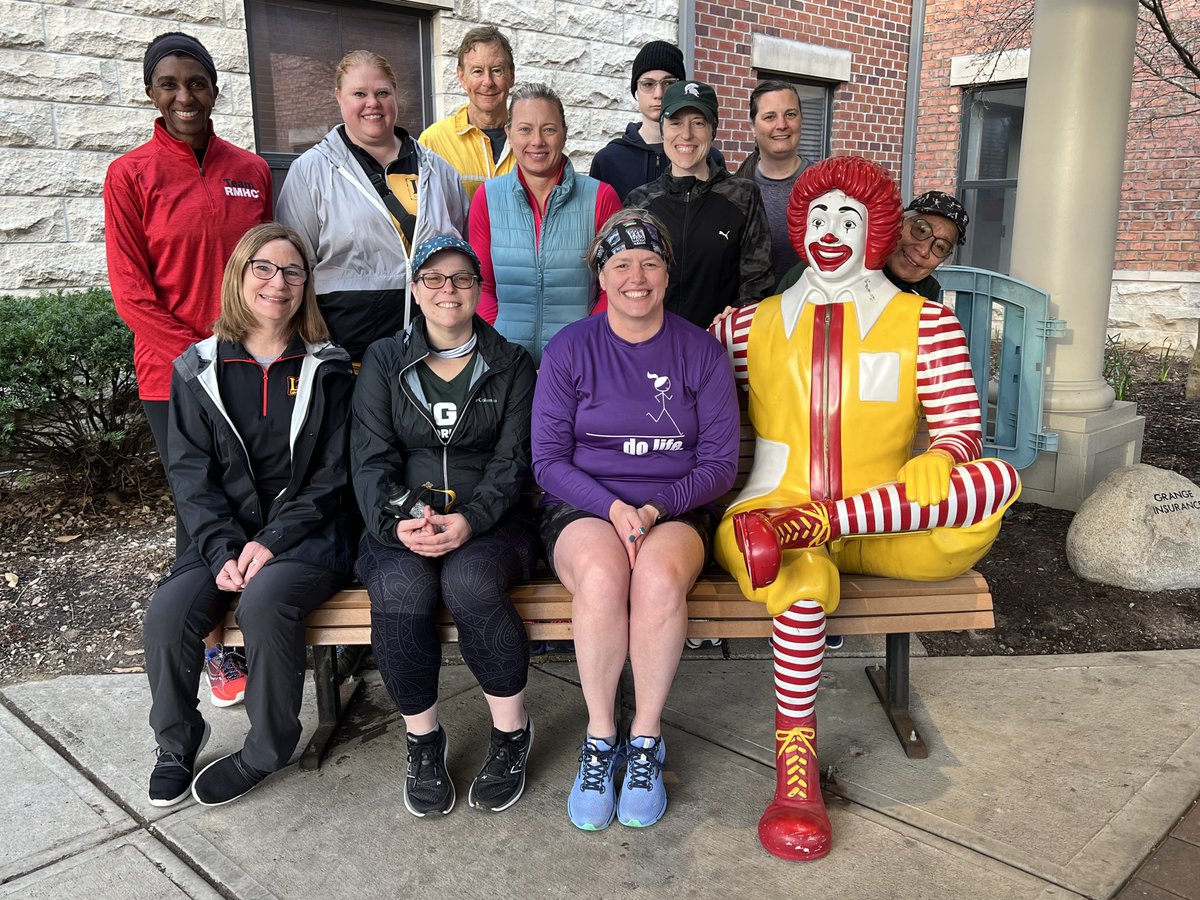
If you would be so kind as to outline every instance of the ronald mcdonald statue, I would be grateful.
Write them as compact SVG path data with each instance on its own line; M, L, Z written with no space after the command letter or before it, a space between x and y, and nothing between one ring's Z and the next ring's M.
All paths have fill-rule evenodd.
M981 415L962 328L953 313L939 304L899 290L880 272L898 240L902 219L900 193L884 168L858 157L836 157L809 167L796 182L788 208L789 235L799 255L810 264L798 282L781 294L735 311L712 329L728 350L740 385L749 392L749 416L757 437L750 478L718 527L715 554L749 598L765 603L774 620L772 640L776 691L776 791L757 828L765 850L788 860L816 860L830 852L831 828L821 795L816 748L815 702L824 657L826 616L839 605L840 572L938 581L966 571L992 547L1004 511L1021 490L1016 470L1002 460L982 458ZM928 423L929 448L913 456L913 442L921 415Z

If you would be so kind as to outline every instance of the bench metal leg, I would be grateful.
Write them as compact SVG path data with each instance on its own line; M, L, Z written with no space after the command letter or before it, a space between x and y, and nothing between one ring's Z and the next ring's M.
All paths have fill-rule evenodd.
M928 757L928 750L911 716L909 706L909 680L910 634L886 634L886 667L875 665L866 668L866 674L896 734L909 758L923 759Z
M345 673L343 682L339 675L336 646L314 646L312 650L314 663L313 675L315 684L318 715L318 726L302 754L299 764L302 769L314 770L320 767L340 723L342 716L363 681L353 673Z

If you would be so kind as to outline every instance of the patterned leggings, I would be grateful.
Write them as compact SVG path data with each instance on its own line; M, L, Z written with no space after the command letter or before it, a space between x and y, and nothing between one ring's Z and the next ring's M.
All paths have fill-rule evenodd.
M384 545L368 534L360 544L356 575L367 589L371 600L372 645L376 661L390 695L403 715L415 715L428 709L437 702L441 647L434 621L436 610L443 601L458 628L461 651L465 661L486 694L499 697L514 696L526 687L529 657L527 633L506 592L514 582L529 579L541 548L532 522L509 517L441 558L426 558L401 547Z

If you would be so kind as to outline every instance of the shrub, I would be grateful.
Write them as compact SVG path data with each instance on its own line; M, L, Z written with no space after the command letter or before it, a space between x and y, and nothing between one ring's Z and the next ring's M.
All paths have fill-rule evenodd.
M114 310L111 294L99 288L84 291L47 293L31 298L0 296L0 456L8 468L75 479L81 492L138 489L152 457L153 440L138 398L132 359L133 337Z

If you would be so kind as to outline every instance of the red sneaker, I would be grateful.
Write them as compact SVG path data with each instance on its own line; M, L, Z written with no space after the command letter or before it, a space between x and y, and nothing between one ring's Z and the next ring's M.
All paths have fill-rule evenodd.
M247 673L245 660L241 653L219 644L206 652L205 663L211 694L211 701L214 706L225 707L235 705L243 701L247 682Z
M824 805L819 782L819 769L815 751L816 735L815 714L801 719L791 719L776 711L777 783L775 796L759 821L758 832L761 845L771 854L788 861L807 861L820 859L829 853L831 845L831 825Z

